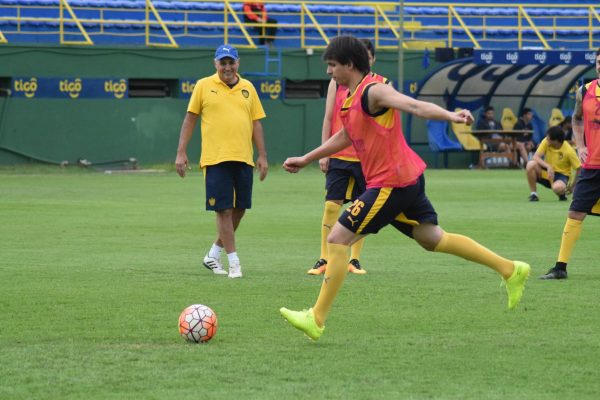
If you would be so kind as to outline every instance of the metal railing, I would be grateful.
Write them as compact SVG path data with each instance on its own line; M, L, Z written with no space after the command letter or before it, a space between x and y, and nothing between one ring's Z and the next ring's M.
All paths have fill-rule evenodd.
M378 48L397 48L402 33L404 47L409 48L432 42L449 47L498 48L513 48L536 47L547 49L568 48L592 49L600 46L600 6L554 5L515 5L482 3L459 6L453 3L405 3L402 25L397 6L388 2L363 2L344 5L338 2L312 1L266 0L270 16L278 21L276 43L283 47L320 48L326 46L331 38L341 34L350 34L371 39ZM243 1L231 0L210 3L186 2L195 6L179 9L157 5L151 0L138 1L135 8L118 8L108 3L103 6L81 6L73 0L58 0L56 5L34 5L30 2L22 5L0 5L0 43L17 42L28 35L57 36L61 44L90 45L108 40L118 43L121 37L140 41L142 45L171 47L211 45L215 42L232 43L240 47L257 47L256 27L265 28L273 25L244 22L242 7Z

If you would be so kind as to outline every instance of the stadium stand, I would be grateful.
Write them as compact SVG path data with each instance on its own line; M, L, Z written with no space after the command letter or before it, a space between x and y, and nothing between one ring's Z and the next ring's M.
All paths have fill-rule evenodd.
M100 44L191 46L214 46L225 38L230 43L240 46L256 47L242 18L242 1L204 2L126 0L0 0L0 33L10 43L52 43L72 41ZM404 10L404 36L407 48L413 42L432 41L445 43L449 47L521 48L531 46L547 48L595 48L600 39L600 18L594 5L572 5L532 4L516 6L510 3L468 6L468 4L442 3L433 8L429 3L408 3ZM324 47L329 38L343 33L372 39L379 48L397 46L399 33L398 10L395 4L387 2L360 4L311 2L281 3L266 1L267 10L278 22L279 30L276 45L280 47Z

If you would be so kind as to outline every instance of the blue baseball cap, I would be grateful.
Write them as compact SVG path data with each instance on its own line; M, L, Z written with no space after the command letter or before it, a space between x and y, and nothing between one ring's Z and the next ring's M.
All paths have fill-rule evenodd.
M229 45L222 45L217 48L217 49L215 53L215 60L220 60L227 57L231 58L234 60L238 60L239 58L237 50L233 46Z

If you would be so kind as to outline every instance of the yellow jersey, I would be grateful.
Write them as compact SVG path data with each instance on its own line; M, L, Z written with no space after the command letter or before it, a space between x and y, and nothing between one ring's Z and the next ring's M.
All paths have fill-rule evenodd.
M564 175L570 177L573 169L577 169L581 167L581 164L576 152L568 142L564 141L562 145L559 149L549 146L547 138L544 138L540 144L536 152L538 156L543 157L545 162L549 164L555 171Z
M201 150L200 167L214 165L226 161L239 161L254 166L253 155L253 121L264 118L266 116L257 93L251 82L238 76L238 83L231 88L221 80L216 72L214 75L198 80L194 88L187 111L200 116L200 126L202 138Z

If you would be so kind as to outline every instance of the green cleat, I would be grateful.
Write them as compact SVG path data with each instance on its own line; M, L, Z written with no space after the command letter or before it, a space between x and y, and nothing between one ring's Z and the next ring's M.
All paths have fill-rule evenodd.
M508 309L514 309L518 305L521 299L524 289L526 280L528 279L531 269L530 265L526 263L518 261L514 261L515 268L513 273L508 279L504 280L508 296Z
M304 332L306 336L315 341L319 339L325 328L323 327L318 327L315 321L314 316L313 309L298 311L293 311L282 307L280 310L280 314L294 327Z

